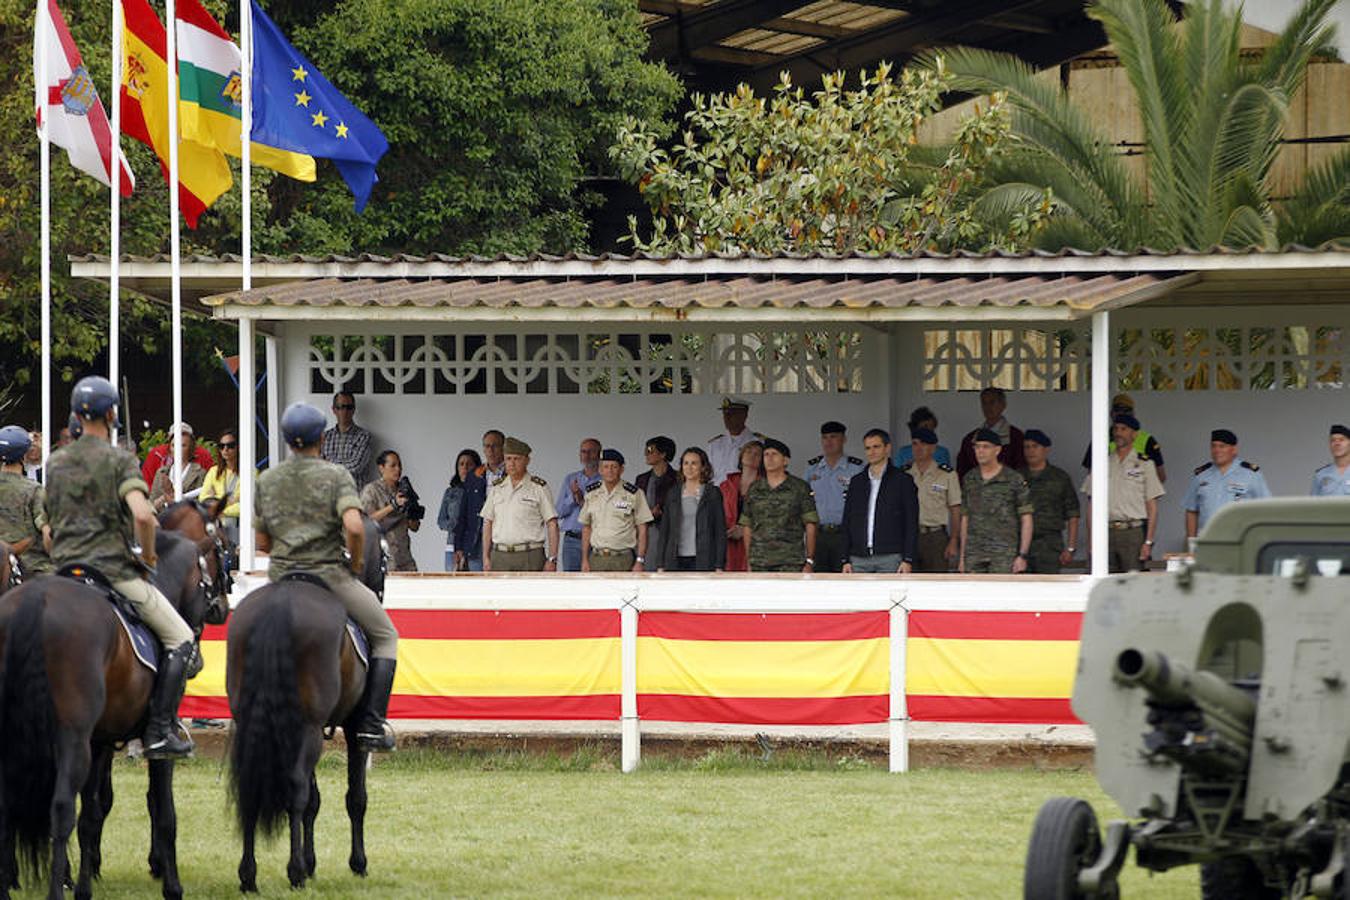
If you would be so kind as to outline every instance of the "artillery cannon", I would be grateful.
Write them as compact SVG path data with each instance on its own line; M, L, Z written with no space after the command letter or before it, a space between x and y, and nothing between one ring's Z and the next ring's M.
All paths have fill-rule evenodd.
M1137 865L1155 871L1198 863L1204 898L1350 897L1350 691L1350 592L1345 578L1324 576L1349 571L1350 531L1350 501L1300 500L1237 503L1216 515L1197 546L1195 566L1166 576L1130 575L1106 579L1094 587L1085 612L1072 703L1075 714L1096 731L1095 767L1099 782L1131 819L1111 822L1101 836L1093 809L1083 800L1061 797L1048 800L1037 815L1027 857L1024 888L1026 898L1117 898L1117 876L1132 847Z

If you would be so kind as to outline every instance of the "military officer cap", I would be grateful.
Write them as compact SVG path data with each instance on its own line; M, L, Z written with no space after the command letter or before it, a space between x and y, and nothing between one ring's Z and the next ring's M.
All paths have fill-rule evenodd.
M999 434L995 430L987 428L981 428L976 431L974 438L975 443L981 442L990 443L998 446L1002 446L1002 440Z
M326 428L326 419L323 413L311 404L296 402L287 407L281 418L281 427L286 443L296 449L314 445L320 441Z
M108 380L99 376L87 376L79 381L72 390L71 401L72 411L85 419L100 419L118 406L119 399L117 390Z
M1049 436L1043 431L1039 429L1029 429L1024 434L1024 440L1033 442L1043 447L1048 447L1052 446L1052 442Z
M911 440L917 440L924 444L933 445L938 444L938 438L936 434L932 429L926 428L915 428L910 430Z
M1135 404L1131 396L1127 393L1119 393L1112 398L1111 405L1111 409L1125 409L1133 411L1135 408Z
M531 452L531 446L516 437L507 437L504 442L503 451L505 455L529 456Z
M1218 442L1233 446L1238 445L1238 439L1234 432L1228 429L1216 429L1211 432L1211 442Z
M1342 424L1333 424L1330 429L1330 435L1334 436L1339 435L1350 438L1350 428Z
M605 448L600 455L600 462L606 461L615 462L623 466L625 462L625 458L619 450L611 448Z
M821 435L836 434L846 434L846 426L838 421L831 420L822 424L820 431Z
M1121 414L1113 417L1113 424L1121 425L1135 431L1139 431L1142 427L1139 421L1135 416L1128 414Z
M751 406L750 402L743 399L728 396L724 396L719 407L722 411L735 410L747 410Z
M0 429L0 462L8 464L16 463L22 460L31 447L31 439L27 430L17 425L7 425Z
M791 454L790 450L784 442L774 438L766 438L763 442L764 451L772 450L776 450L784 456L790 458Z

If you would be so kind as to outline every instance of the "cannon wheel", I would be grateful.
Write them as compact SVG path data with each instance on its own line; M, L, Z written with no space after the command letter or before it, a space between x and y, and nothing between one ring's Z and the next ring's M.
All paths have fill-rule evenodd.
M1077 798L1057 797L1044 802L1036 817L1027 853L1024 877L1024 897L1028 900L1073 900L1084 896L1078 887L1078 874L1094 863L1100 854L1101 842L1096 816L1089 804Z
M1202 900L1279 900L1284 896L1282 891L1266 885L1260 870L1250 858L1237 856L1224 858L1214 862L1202 864L1200 875Z

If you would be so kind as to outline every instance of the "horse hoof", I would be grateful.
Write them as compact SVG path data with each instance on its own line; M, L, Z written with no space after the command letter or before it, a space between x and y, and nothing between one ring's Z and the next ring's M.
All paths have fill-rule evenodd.
M349 861L349 865L353 873L361 877L365 877L367 873L367 862L365 858L352 857Z
M241 881L240 886L240 893L258 893L258 889L255 881Z

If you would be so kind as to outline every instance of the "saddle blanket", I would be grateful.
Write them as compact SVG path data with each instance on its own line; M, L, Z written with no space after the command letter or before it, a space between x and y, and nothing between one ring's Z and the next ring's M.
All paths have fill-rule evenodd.
M111 605L131 644L134 652L139 661L153 672L157 672L160 649L160 642L147 626L139 620L131 620L116 602Z
M354 649L363 666L369 667L369 647L367 637L354 620L347 618L346 623L347 633Z

